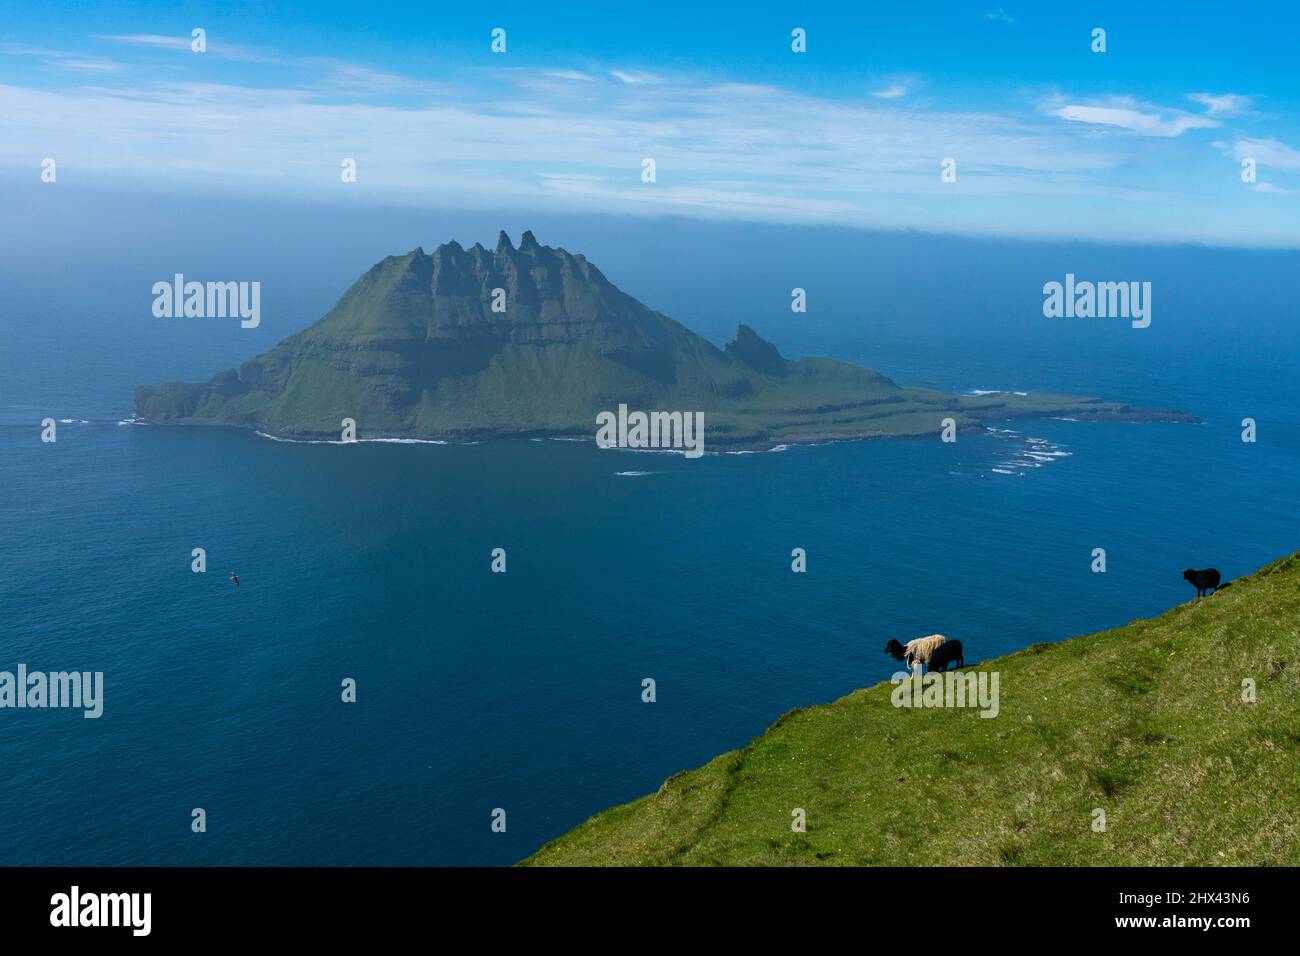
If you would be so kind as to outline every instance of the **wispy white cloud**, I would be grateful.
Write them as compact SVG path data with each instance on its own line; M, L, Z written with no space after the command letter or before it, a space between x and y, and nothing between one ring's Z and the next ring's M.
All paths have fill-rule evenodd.
M920 77L910 74L888 76L883 80L884 86L871 92L872 96L878 99L887 100L899 99L912 93L920 84Z
M133 34L131 35L99 35L97 39L124 44L181 50L191 52L192 37L186 37L150 34Z
M560 79L584 82L593 82L595 78L589 74L574 70L547 70L542 73L549 77Z
M1205 107L1207 113L1212 116L1229 116L1238 114L1248 109L1252 101L1252 97L1238 94L1214 94L1202 92L1188 94L1189 99L1200 104Z
M1299 195L1300 191L1293 189L1282 187L1270 182L1254 183L1251 188L1259 192L1277 195Z
M1010 24L1014 23L1015 19L1005 11L1003 7L998 7L996 10L984 12L984 19L988 21L999 22Z
M1165 109L1137 101L1130 97L1115 97L1089 103L1067 103L1060 97L1055 97L1046 102L1045 109L1051 115L1071 122L1119 128L1138 135L1156 137L1178 137L1189 130L1201 128L1215 128L1221 125L1218 121L1179 110Z
M446 200L473 194L509 202L561 193L599 198L613 205L768 215L779 209L795 218L862 217L888 193L940 196L939 163L946 156L960 157L965 195L1105 194L1108 186L1088 179L1119 162L1100 148L1070 148L1050 131L995 114L916 111L813 97L753 84L708 84L664 79L649 102L637 86L615 83L599 87L599 101L534 96L515 83L492 98L449 93L412 108L322 98L320 91L257 88L205 83L164 83L132 88L93 87L63 94L0 86L0 112L11 118L17 135L0 144L0 162L27 157L15 142L49 142L84 169L115 175L146 168L152 176L336 188L340 157L358 158L361 181L376 188ZM640 161L648 155L658 162L658 182L651 187L640 181Z
M326 76L328 85L338 93L353 96L387 96L397 94L414 94L435 95L449 92L451 88L448 84L420 80L389 72L372 69L330 59L314 58L301 61L301 65L319 72Z
M1274 139L1242 138L1230 144L1218 144L1238 161L1245 159L1253 159L1258 165L1290 172L1300 172L1300 151Z
M120 73L124 68L121 64L112 61L99 59L73 58L71 59L59 59L54 61L56 66L84 73Z
M123 68L122 64L110 60L68 51L49 49L22 44L0 43L0 55L15 56L29 56L43 60L56 67L83 73L120 73Z
M943 109L884 93L919 82L912 76L886 76L857 99L820 97L771 85L715 81L668 70L649 75L587 63L582 69L480 68L439 83L329 59L281 58L282 82L256 86L240 72L226 83L194 78L233 74L200 70L98 75L94 82L57 89L0 85L0 114L6 118L6 135L0 138L0 167L29 168L33 154L55 157L82 182L140 179L220 192L305 195L316 200L396 200L417 205L483 204L625 212L632 211L992 232L1058 231L1072 202L1085 218L1103 206L1136 217L1140 210L1184 206L1177 181L1126 182L1122 171L1162 146L1121 136L1082 135L1064 117L1100 131L1111 127L1164 138L1217 121L1125 100L1073 105L1067 100L998 112ZM342 184L338 164L344 157L358 160L358 183ZM950 156L958 161L958 181L942 183L939 163ZM657 182L641 182L641 162L649 156L657 162ZM1065 115L1075 105L1110 113ZM1286 146L1271 142L1272 154L1287 162Z
M266 52L225 42L222 36L205 34L204 42L205 50L203 54L194 54L192 37L154 34L127 34L123 35L97 35L96 39L123 45L168 50L189 54L211 56L215 58L264 63L282 62L280 58Z
M658 78L652 74L636 71L629 71L614 69L609 71L611 76L623 83L631 85L642 85L658 82Z

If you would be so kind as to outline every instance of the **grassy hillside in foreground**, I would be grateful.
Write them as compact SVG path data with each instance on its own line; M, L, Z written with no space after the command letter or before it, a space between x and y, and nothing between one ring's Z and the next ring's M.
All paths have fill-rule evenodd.
M1300 865L1300 559L1297 552L1214 595L1176 607L1157 618L1058 643L1038 644L974 669L1000 672L1000 713L983 719L977 709L896 709L887 681L825 705L790 711L746 747L669 778L657 793L599 814L522 861L528 865ZM807 833L791 832L791 811L798 806L807 812ZM1256 682L1257 703L1242 702L1245 677ZM1094 807L1106 811L1107 831L1092 831ZM978 654L978 642L964 639L969 661Z

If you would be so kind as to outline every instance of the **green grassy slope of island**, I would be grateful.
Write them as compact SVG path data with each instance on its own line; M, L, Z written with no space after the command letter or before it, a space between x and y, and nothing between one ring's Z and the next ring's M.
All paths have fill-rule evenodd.
M523 861L535 865L1300 865L1300 557L1297 552L1215 594L1117 629L1028 648L966 669L999 672L999 715L983 719L976 709L893 707L888 681L831 703L788 712L750 745L667 779L657 793L598 814ZM807 811L806 833L791 830L793 808ZM1242 700L1245 679L1255 681L1255 703ZM1095 809L1105 811L1105 832L1093 830ZM978 641L965 640L968 663L977 657Z

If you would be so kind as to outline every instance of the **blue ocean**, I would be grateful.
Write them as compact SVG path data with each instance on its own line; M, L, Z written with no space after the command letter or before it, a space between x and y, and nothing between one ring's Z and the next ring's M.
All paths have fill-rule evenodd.
M1292 551L1300 544L1297 255L1263 251L1016 243L729 224L544 217L523 224L490 216L284 209L271 217L240 209L188 241L183 209L91 210L68 205L18 210L49 229L6 241L0 279L0 621L0 669L103 671L104 714L92 721L73 710L0 710L6 782L0 802L0 864L496 865L513 863L597 811L655 790L665 777L744 744L788 709L832 700L894 672L882 644L938 631L963 640L969 662L1124 624L1194 597L1181 569L1214 565L1231 579ZM960 392L981 389L1076 392L1199 415L1202 425L1016 421L955 442L896 438L687 459L562 442L295 444L232 429L126 425L136 384L209 377L311 323L378 257L455 238L467 243L524 226L591 259L621 288L721 344L743 320L790 355L826 355L868 365L904 383ZM260 278L265 289L262 327L152 317L149 284L178 272ZM1040 286L1065 275L1153 281L1153 325L1142 331L1112 320L1045 320ZM790 314L791 287L808 288L808 315ZM59 419L57 443L41 443L39 421ZM506 549L508 573L490 573L492 549ZM806 549L807 573L791 573L791 549ZM207 573L191 572L192 548L206 549ZM191 810L202 807L208 832L191 833ZM340 701L343 679L356 680L356 704ZM1258 441L1242 442L1242 419L1255 419ZM1092 573L1094 548L1106 550L1106 573ZM642 702L642 679L656 681L657 701ZM506 833L490 829L495 809L506 810ZM76 237L75 252L61 257L59 237Z

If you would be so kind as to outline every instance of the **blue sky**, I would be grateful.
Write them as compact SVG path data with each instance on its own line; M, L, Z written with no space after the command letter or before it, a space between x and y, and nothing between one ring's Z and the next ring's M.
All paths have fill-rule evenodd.
M7 187L40 188L41 160L56 158L59 184L86 190L138 188L189 195L294 198L309 202L665 215L926 230L962 234L1300 246L1300 108L1295 57L1300 45L1300 16L1291 4L1258 4L1237 12L1209 3L1127 4L964 3L911 5L597 4L193 4L0 4L0 179ZM807 53L791 52L791 29L807 30ZM207 53L190 51L191 30L206 30ZM340 162L356 159L357 182L341 182ZM506 53L491 52L491 30L506 30ZM1241 160L1256 160L1257 182L1242 182ZM1106 53L1089 49L1096 26L1106 30ZM956 160L956 182L940 181L941 162ZM641 181L645 158L656 160L656 182Z

